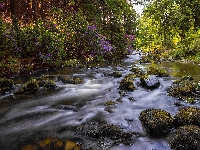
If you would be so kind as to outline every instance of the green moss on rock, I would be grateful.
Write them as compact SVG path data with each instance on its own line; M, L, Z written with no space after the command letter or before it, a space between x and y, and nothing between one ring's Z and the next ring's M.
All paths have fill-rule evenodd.
M30 94L35 93L38 89L39 91L39 82L35 79L31 79L31 80L22 85L23 86L19 88L14 94L25 94L23 93L27 94Z
M166 76L167 76L166 71L162 69L154 67L152 67L152 66L147 69L147 74L151 75L155 75L159 77Z
M121 80L119 88L121 90L133 91L137 88L134 86L133 79L129 77L125 77L125 78Z
M183 126L179 127L170 143L170 148L177 150L200 150L200 128L198 126L190 125L185 125L187 126Z
M121 77L122 77L122 73L118 71L114 71L112 75L116 78Z
M178 113L175 115L174 120L174 124L175 126L190 125L196 125L200 127L200 108L196 107L183 107L185 108L180 108Z
M167 90L169 96L171 96L179 98L179 99L189 103L193 103L197 100L195 99L199 99L199 95L200 96L198 92L197 93L198 83L194 82L192 82L189 80L182 80L184 81L179 82L181 81L174 82L178 84L173 84L168 90L168 92Z
M70 76L60 76L59 75L58 80L63 82L64 84L68 84L66 83L71 84L82 84L83 82L83 80L82 79Z
M55 89L57 87L54 81L52 80L47 80L45 84L44 85L44 89L49 90Z
M172 127L173 119L173 117L167 112L163 110L159 109L150 108L150 109L143 110L140 114L139 119L141 122L143 127L147 133L148 134L154 136L158 136L164 135L170 132Z

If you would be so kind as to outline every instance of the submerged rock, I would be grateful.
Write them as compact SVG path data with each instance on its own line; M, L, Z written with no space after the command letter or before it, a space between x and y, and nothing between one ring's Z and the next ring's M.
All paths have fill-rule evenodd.
M173 121L173 117L167 112L163 110L159 109L150 108L150 109L143 110L140 114L139 119L141 122L143 127L147 133L148 134L154 136L160 136L165 135L171 131Z
M183 126L179 127L170 143L170 148L177 150L200 150L200 128L198 126L190 125L185 125L187 126Z
M140 84L143 88L150 89L154 89L159 87L160 86L160 82L156 76L154 75L145 75L141 77L140 78Z
M0 78L0 94L5 94L12 91L14 86L14 81L10 79L2 78Z
M185 108L180 108L178 113L175 115L174 120L174 124L175 126L190 125L196 125L200 127L200 108L196 107L183 107Z
M118 71L114 71L112 74L115 78L122 77L122 73Z

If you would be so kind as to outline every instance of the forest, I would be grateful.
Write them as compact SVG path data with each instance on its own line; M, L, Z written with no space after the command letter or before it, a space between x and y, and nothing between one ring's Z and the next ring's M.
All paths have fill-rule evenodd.
M0 68L1 76L17 75L21 73L29 73L46 68L54 68L62 66L72 60L75 60L81 63L91 61L99 62L104 61L109 61L121 59L132 53L133 50L141 50L151 56L162 60L171 59L183 59L198 62L200 58L200 54L199 50L200 46L200 16L198 15L200 11L200 2L197 0L138 0L133 1L119 0L95 0L91 1L87 0L20 0L1 0L0 3L0 51ZM142 15L137 14L133 4L145 5Z

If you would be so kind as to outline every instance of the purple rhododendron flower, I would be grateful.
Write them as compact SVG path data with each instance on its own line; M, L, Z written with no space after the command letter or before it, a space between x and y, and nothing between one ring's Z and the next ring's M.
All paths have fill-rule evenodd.
M3 9L4 7L4 5L0 3L0 8Z

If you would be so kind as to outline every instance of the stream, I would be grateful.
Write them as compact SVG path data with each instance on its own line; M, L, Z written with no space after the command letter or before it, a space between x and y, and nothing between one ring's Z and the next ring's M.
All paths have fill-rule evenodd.
M143 109L151 108L162 109L169 112L173 117L178 111L178 107L173 104L177 101L186 105L192 105L180 101L177 99L167 95L167 88L179 77L186 75L191 75L196 79L200 79L200 75L199 73L200 67L198 64L194 64L175 62L163 62L159 64L139 64L138 61L141 56L136 53L129 56L121 62L121 65L100 65L95 67L71 68L66 67L58 70L45 73L47 74L58 75L71 75L75 77L79 77L85 81L81 84L64 84L60 81L55 80L57 88L55 90L45 91L41 89L34 94L22 95L14 95L10 94L4 95L0 95L0 142L1 150L22 150L25 146L39 141L47 137L51 137L73 141L81 145L81 149L98 150L170 150L168 145L171 137L171 134L163 138L154 138L147 136L138 117ZM77 127L88 122L91 122L92 120L105 122L111 124L121 126L125 132L134 132L138 134L134 138L134 144L126 145L122 143L114 145L110 139L101 146L101 139L77 135L76 131ZM170 77L166 77L158 78L161 84L156 90L147 90L138 85L136 79L133 84L137 85L137 90L125 93L122 97L119 93L119 82L131 71L129 71L133 65L134 65L144 70L153 65L154 66L166 70ZM122 73L122 77L116 78L110 75L114 71L119 71ZM108 101L114 101L116 105L103 105ZM20 82L27 79L17 79L16 81ZM200 106L196 102L194 105Z

